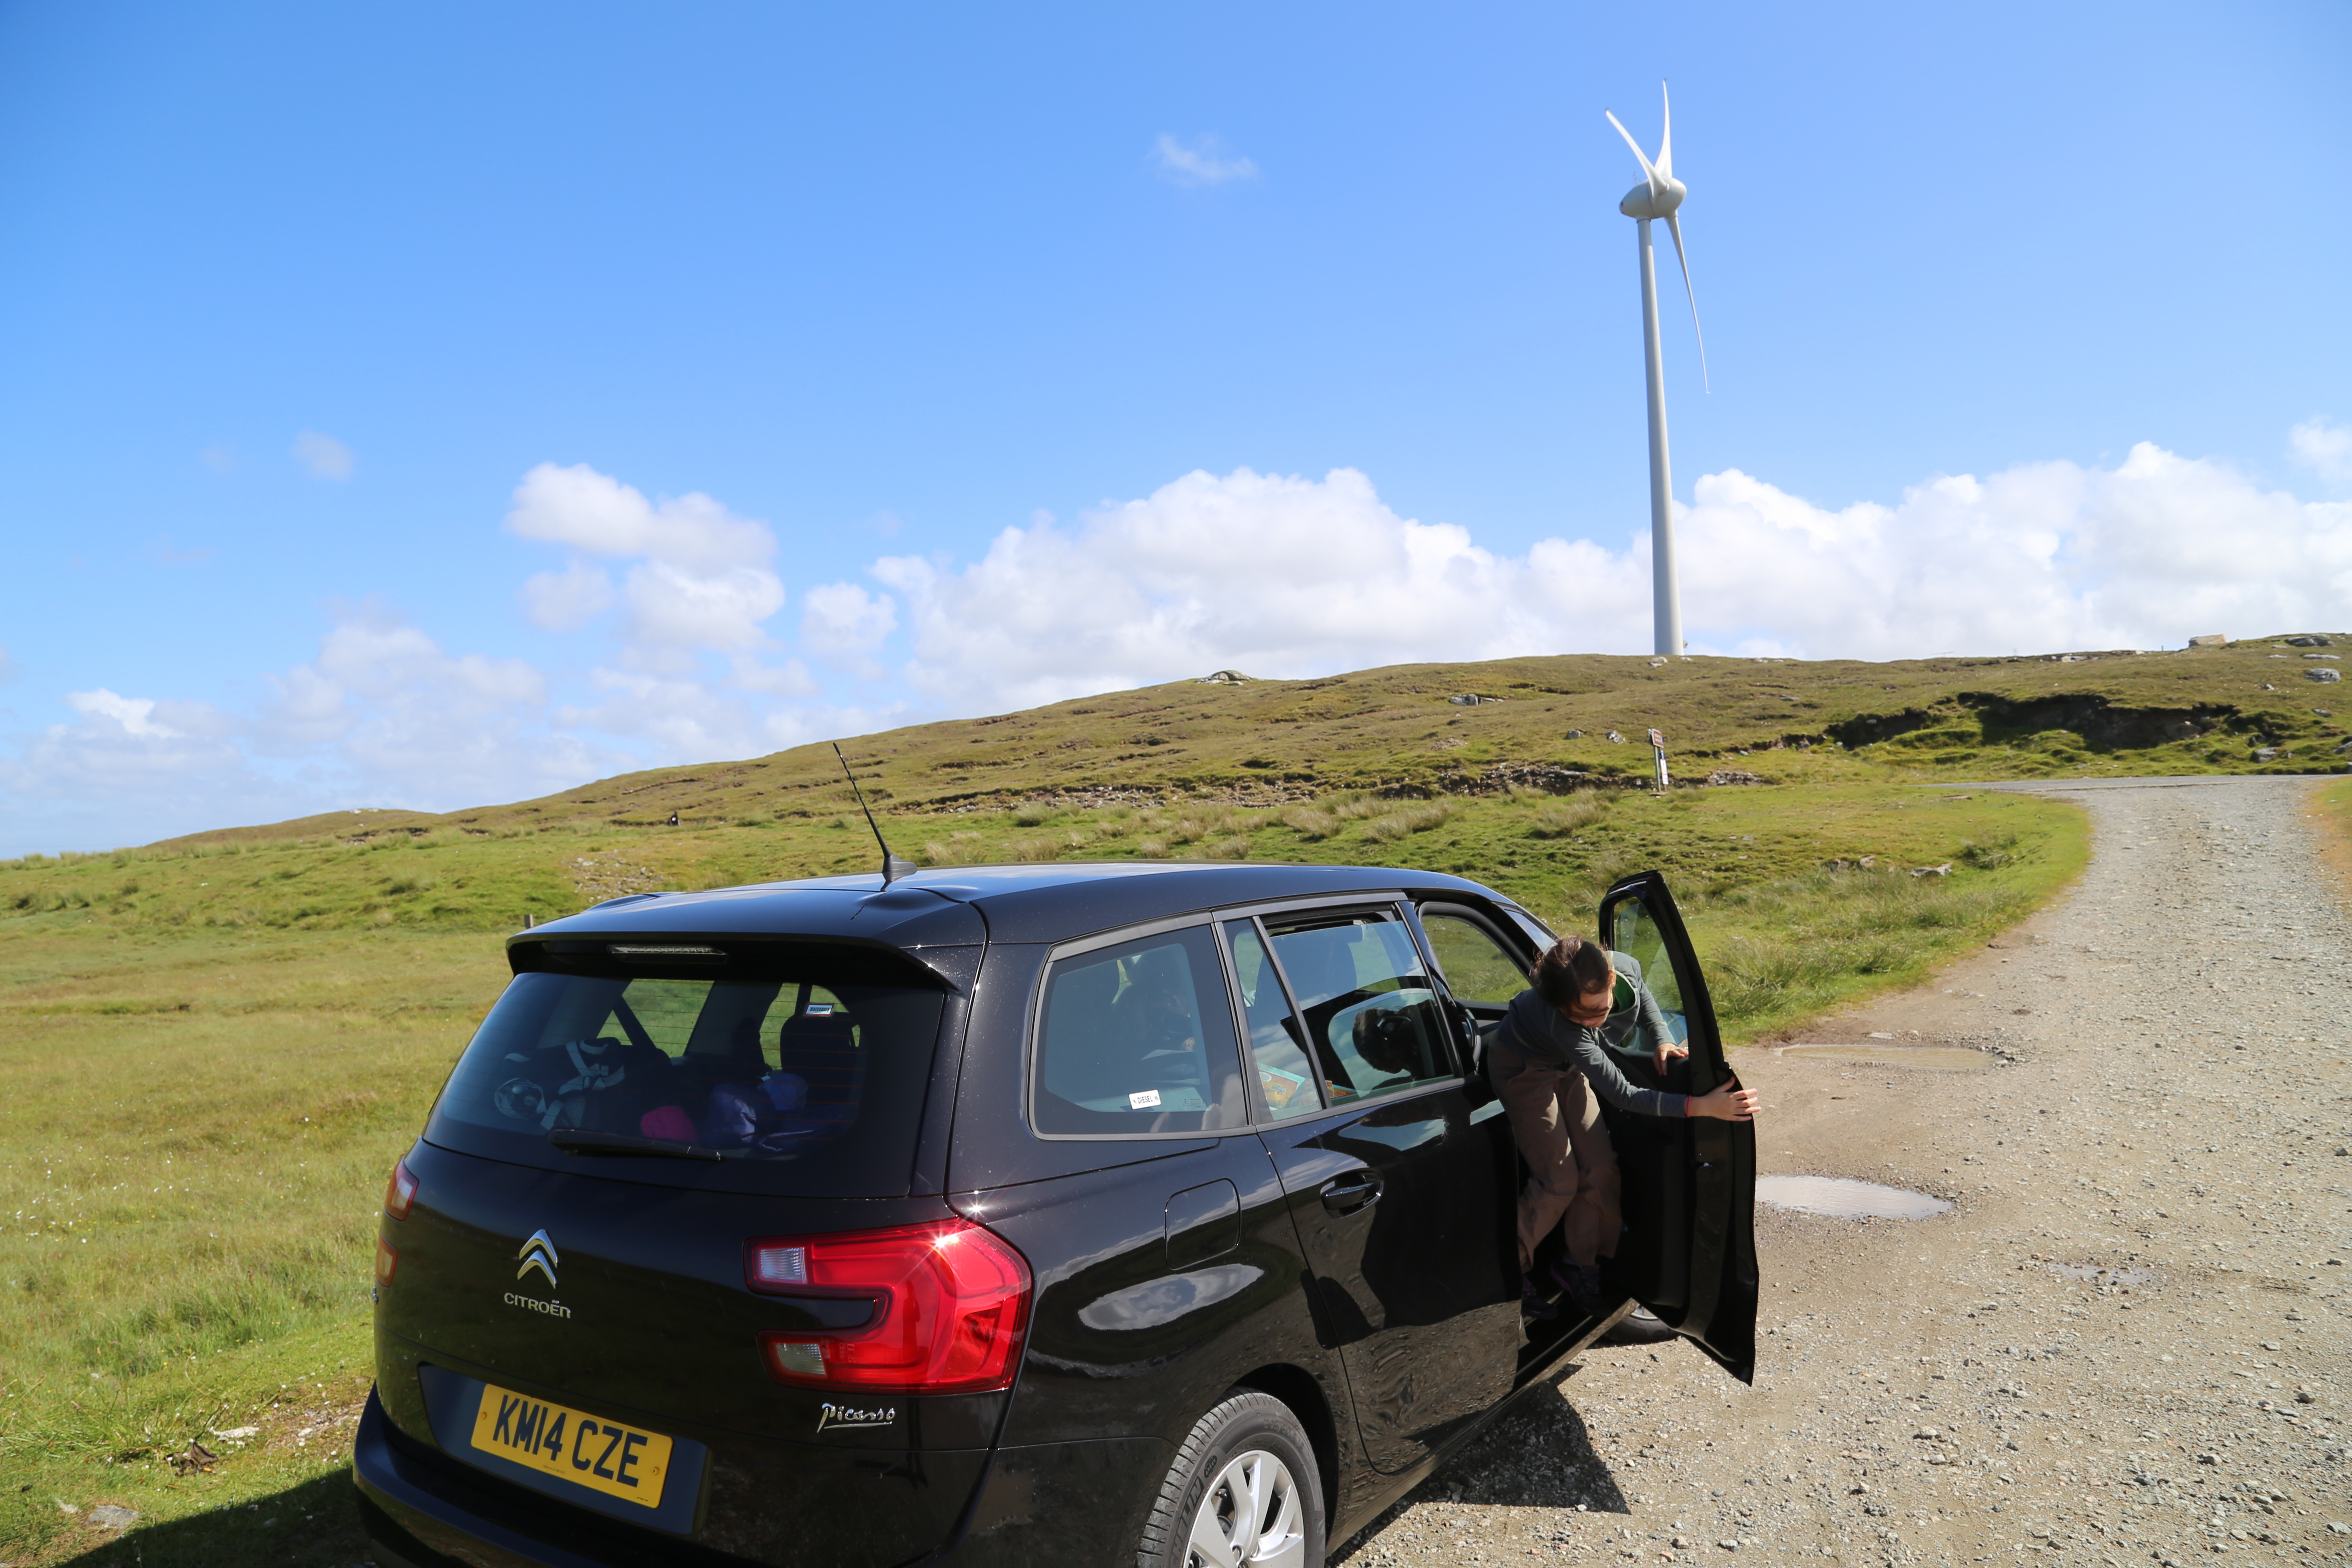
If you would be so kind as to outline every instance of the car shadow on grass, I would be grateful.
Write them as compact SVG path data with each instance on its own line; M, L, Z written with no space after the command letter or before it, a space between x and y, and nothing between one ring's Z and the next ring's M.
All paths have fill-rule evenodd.
M1378 1546L1381 1532L1413 1506L1446 1501L1485 1506L1573 1509L1581 1504L1589 1512L1628 1514L1632 1509L1608 1463L1593 1449L1586 1424L1566 1396L1563 1385L1581 1366L1570 1366L1567 1374L1526 1393L1508 1412L1437 1470L1331 1554L1330 1563L1341 1564Z
M136 1524L126 1532L56 1561L80 1568L220 1568L226 1564L300 1563L307 1568L344 1568L378 1561L362 1527L352 1478L347 1465L277 1493L174 1520Z

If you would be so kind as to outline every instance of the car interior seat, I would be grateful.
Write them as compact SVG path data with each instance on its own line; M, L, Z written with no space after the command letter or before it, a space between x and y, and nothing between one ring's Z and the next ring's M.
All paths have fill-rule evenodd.
M683 1054L675 1059L671 1080L673 1100L699 1125L706 1121L711 1092L724 1082L740 1085L747 1089L757 1084L767 1069L759 1041L759 1015L739 1016L715 1040L691 1040Z
M862 1100L866 1056L857 1042L856 1019L836 1005L831 1012L797 1011L786 1019L779 1027L777 1072L796 1075L805 1085L804 1101L792 1118L813 1130L845 1129L856 1121Z
M1172 944L1149 949L1125 961L1127 985L1110 1004L1108 1024L1112 1037L1120 1044L1116 1061L1136 1079L1129 1089L1180 1088L1192 1090L1207 1104L1211 1093L1196 992L1182 949Z
M1122 981L1118 964L1108 957L1055 974L1045 1010L1042 1058L1044 1087L1056 1097L1077 1105L1092 1107L1136 1089L1132 1061L1117 1048L1118 1031L1112 1016Z

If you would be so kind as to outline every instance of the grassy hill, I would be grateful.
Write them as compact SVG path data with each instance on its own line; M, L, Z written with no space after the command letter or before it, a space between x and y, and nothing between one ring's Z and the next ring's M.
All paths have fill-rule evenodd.
M1421 864L1485 878L1566 919L1595 880L1646 855L1701 896L1872 856L1938 863L2003 832L1980 823L1950 842L1889 836L1886 814L1804 813L1789 793L1950 781L2162 773L2347 771L2331 687L2305 679L2334 651L2268 638L2213 649L1885 663L1571 657L1396 667L1313 680L1171 684L863 738L845 747L900 853L929 864L1103 857L1260 858ZM73 928L503 931L625 892L867 869L876 855L829 747L814 744L757 759L646 771L535 800L444 814L363 810L196 835L104 856L30 857L0 863L0 932ZM1646 730L1666 733L1677 780L1723 782L1672 797L1685 815L1630 797L1650 775ZM1725 851L1733 828L1763 828L1754 847ZM1733 780L1771 797L1735 807Z
M2186 651L1870 662L1569 656L1459 665L1404 665L1310 680L1164 684L991 717L912 726L845 745L872 799L894 811L940 815L1012 807L1217 803L1256 807L1358 789L1400 796L1489 794L1520 782L1556 791L1576 784L1647 780L1646 730L1661 728L1684 776L1737 768L1780 783L2037 777L2117 772L2341 771L2348 727L2334 718L2334 689L2305 679L2305 668L2330 668L2348 636L2314 648L2266 638ZM759 759L658 770L608 779L541 799L433 816L411 813L341 815L193 836L184 845L329 835L353 838L449 826L481 834L558 823L719 825L835 815L849 801L829 747L813 744Z

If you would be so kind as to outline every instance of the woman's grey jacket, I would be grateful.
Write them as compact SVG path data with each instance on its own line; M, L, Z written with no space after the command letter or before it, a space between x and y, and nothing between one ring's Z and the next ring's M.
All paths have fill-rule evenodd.
M1612 952L1609 956L1616 972L1629 981L1636 1000L1632 1006L1615 1013L1599 1028L1575 1025L1542 1000L1533 987L1520 993L1509 1005L1496 1039L1504 1047L1561 1069L1576 1068L1604 1101L1623 1110L1676 1120L1685 1116L1686 1096L1638 1087L1626 1079L1608 1052L1608 1046L1623 1046L1643 1037L1636 1026L1646 1026L1648 1040L1672 1038L1664 1016L1643 980L1639 964L1628 955Z

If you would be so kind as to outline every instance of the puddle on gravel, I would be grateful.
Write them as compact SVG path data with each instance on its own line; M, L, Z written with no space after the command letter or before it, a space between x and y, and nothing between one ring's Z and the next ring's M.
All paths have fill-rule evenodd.
M1925 1218L1950 1210L1953 1204L1927 1194L1851 1179L1793 1175L1759 1175L1754 1184L1757 1202L1792 1211L1834 1217Z
M1880 1067L1890 1067L1936 1071L1988 1071L1999 1064L1999 1058L1992 1054L1966 1047L1888 1046L1870 1044L1801 1044L1780 1047L1778 1054L1802 1058Z

